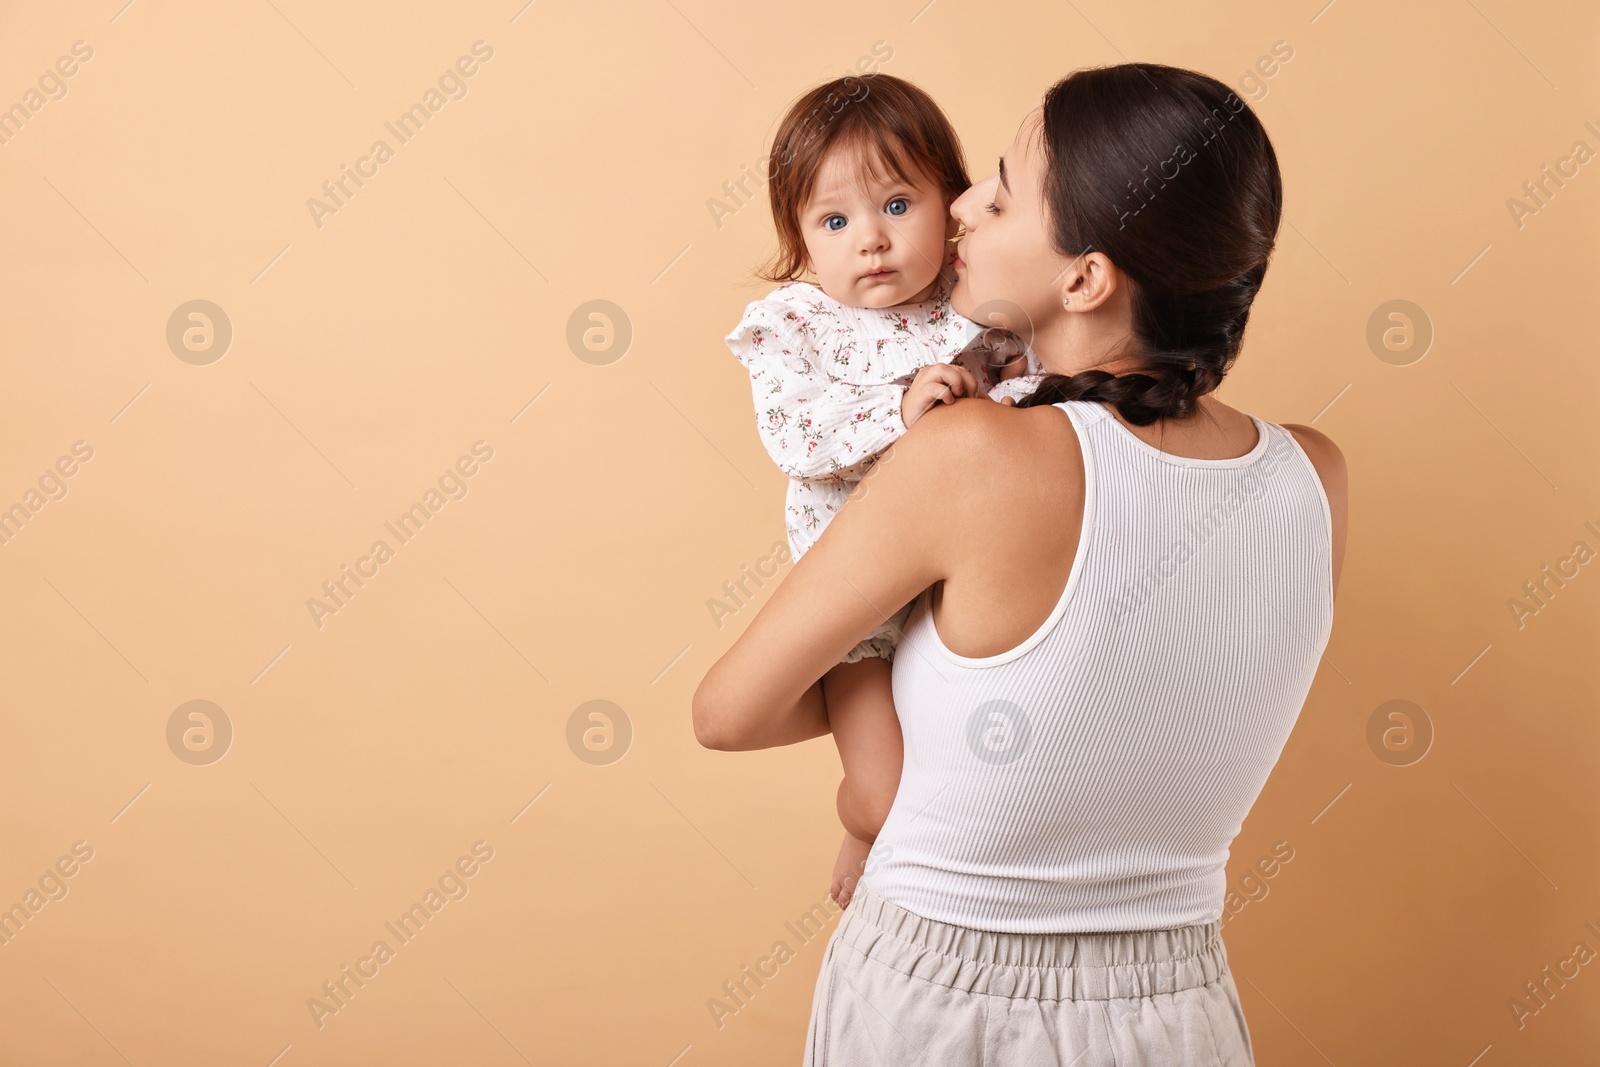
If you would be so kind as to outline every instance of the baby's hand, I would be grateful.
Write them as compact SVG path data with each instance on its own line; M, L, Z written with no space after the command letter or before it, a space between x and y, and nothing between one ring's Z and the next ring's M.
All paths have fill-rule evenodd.
M934 363L920 368L902 399L902 420L908 428L923 414L940 402L950 403L958 397L978 395L978 386L975 376L968 369L957 364Z
M1027 347L1020 338L1004 329L992 326L983 333L980 343L986 351L985 359L992 370L996 370L998 380L1008 380L1022 375L1028 371Z
M1020 353L1001 368L999 374L999 380L1006 380L1021 376L1026 372L1028 364L1026 353Z

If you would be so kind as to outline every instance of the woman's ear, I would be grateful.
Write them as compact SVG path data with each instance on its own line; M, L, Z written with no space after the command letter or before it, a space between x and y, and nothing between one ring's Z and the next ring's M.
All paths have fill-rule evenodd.
M1058 280L1058 295L1065 310L1071 312L1088 312L1102 306L1118 292L1122 283L1121 273L1103 252L1091 251L1073 258Z

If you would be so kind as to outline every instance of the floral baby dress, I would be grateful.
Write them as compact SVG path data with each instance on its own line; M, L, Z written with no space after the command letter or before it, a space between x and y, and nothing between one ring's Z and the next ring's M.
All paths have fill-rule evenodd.
M927 302L877 310L840 304L812 283L792 281L748 305L737 327L724 340L750 375L759 435L772 460L790 477L785 504L785 527L791 555L796 560L814 543L879 455L907 430L900 411L903 396L920 367L957 361L970 369L985 396L1021 398L1037 386L1043 369L1030 348L1000 331L988 330L956 313L950 305L948 284L941 279ZM890 658L904 610L844 659L845 663L870 653ZM1022 349L1028 360L1025 375L1000 382L987 360L997 347L1007 355Z

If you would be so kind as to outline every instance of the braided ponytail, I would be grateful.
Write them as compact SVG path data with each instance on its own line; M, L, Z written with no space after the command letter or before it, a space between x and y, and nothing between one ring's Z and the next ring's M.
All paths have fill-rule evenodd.
M1251 109L1222 83L1193 71L1153 64L1127 64L1074 72L1050 88L1043 105L1044 185L1055 248L1066 256L1102 251L1129 280L1135 372L1118 375L1094 368L1069 375L1049 374L1019 408L1070 400L1111 402L1129 423L1140 425L1191 415L1199 398L1217 389L1239 353L1253 300L1260 289L1282 213L1281 177L1270 141ZM1118 202L1096 191L1128 189Z

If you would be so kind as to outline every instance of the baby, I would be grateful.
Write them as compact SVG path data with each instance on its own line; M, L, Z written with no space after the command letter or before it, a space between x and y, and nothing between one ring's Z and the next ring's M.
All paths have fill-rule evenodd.
M796 560L812 545L880 454L936 403L951 402L965 390L952 362L967 367L984 396L1014 402L1034 391L1043 369L1021 339L959 316L949 304L951 245L956 229L949 205L970 186L957 137L940 109L923 91L900 79L882 73L832 80L800 97L780 124L770 159L769 195L781 249L761 278L785 284L750 305L726 342L750 374L760 437L773 460L791 478L786 495L786 531L791 555ZM837 794L837 812L847 832L833 872L829 896L843 908L898 789L904 747L891 692L890 662L912 605L906 604L848 653L822 680L827 713L845 773ZM798 280L809 271L817 284Z

